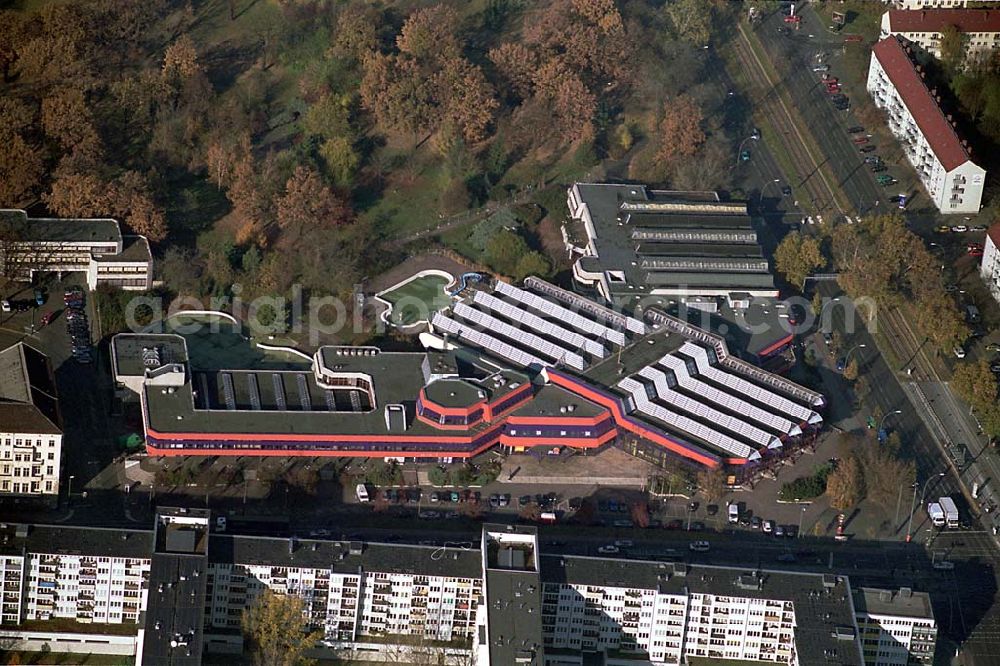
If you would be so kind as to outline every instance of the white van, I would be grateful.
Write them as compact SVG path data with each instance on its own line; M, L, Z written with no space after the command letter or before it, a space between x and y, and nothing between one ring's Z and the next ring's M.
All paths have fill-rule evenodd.
M829 65L825 64L821 64L813 66L812 71L815 72L826 72L830 69Z
M738 523L740 516L738 503L734 502L730 502L728 505L728 521L730 524L734 524Z
M369 502L369 495L366 488L365 484L357 484L356 489L356 495L359 502L364 503Z
M7 313L12 312L12 308L11 304L8 299L0 300L0 311Z

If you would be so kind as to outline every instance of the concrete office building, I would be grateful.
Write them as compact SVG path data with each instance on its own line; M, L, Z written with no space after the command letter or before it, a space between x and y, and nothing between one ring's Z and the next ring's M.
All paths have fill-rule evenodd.
M913 61L908 47L898 37L893 36L882 40L873 49L867 85L867 89L876 105L886 112L890 130L901 142L907 156L936 207L944 214L974 214L979 212L985 181L985 170L973 162L967 142L959 138L950 117L945 116L932 93L925 84L920 67Z
M94 290L100 285L108 285L127 290L148 290L152 285L152 259L148 242L144 237L123 235L118 222L113 219L73 219L29 218L24 210L0 209L0 265L5 273L18 280L31 281L36 273L43 272L65 273L82 272L88 288Z
M908 9L891 9L883 14L881 23L880 40L894 35L904 38L922 52L940 59L942 33L954 27L963 37L966 58L975 59L986 57L1000 45L1000 8L970 8L964 5L952 4L948 6L942 3L938 8L923 7Z
M58 497L63 436L54 376L47 357L25 343L18 343L0 352L0 500L39 500L48 503L55 503Z
M541 551L534 527L485 524L478 548L249 537L212 533L210 515L204 510L160 509L153 531L15 525L0 527L0 559L5 585L1 638L20 640L24 649L40 649L44 642L69 652L132 655L140 666L199 663L205 652L239 654L243 648L239 627L241 614L263 590L300 596L309 625L323 634L311 655L369 661L404 661L418 653L455 664L472 662L480 666L583 666L596 660L617 666L676 665L695 657L809 666L816 663L896 665L904 648L919 663L932 652L936 635L926 595L853 589L845 576L548 554ZM869 641L872 660L864 661L859 636ZM121 625L113 634L103 627Z
M889 590L861 588L854 591L854 604L863 655L867 666L906 666L910 664L929 664L933 662L937 635L937 628L928 594L914 592L908 588Z
M985 283L994 299L1000 302L1000 223L991 226L988 230L985 242L980 268L980 276Z

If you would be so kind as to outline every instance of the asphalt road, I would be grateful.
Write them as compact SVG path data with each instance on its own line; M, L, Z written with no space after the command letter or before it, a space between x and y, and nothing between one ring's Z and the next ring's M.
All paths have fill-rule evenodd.
M782 12L775 12L754 28L772 59L785 59L789 62L788 75L780 84L790 94L824 156L824 163L829 164L837 178L837 183L859 215L875 210L887 212L893 209L887 198L899 192L887 190L878 185L863 160L864 156L846 131L848 127L861 124L849 111L839 111L834 107L818 73L811 71L818 53L825 54L824 62L830 65L830 76L836 76L844 45L843 36L831 34L822 20L808 5L803 5L796 11L802 18L801 29L778 35L778 29L785 27ZM875 154L882 154L884 159L901 154L898 146L879 146ZM864 90L853 90L845 88L841 91L850 99L868 93ZM907 164L883 172L891 174L900 169L909 169Z

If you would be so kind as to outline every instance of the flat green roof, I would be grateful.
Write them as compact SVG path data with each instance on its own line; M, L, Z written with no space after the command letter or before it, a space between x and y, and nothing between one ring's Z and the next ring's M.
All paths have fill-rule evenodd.
M83 219L36 218L28 218L26 211L14 209L0 210L0 223L14 234L14 238L21 241L50 242L107 242L122 243L122 236L118 222L111 218Z
M145 365L143 361L143 349L154 349L159 356L160 365L175 363L187 363L188 359L187 344L182 336L174 334L137 334L123 333L115 336L112 340L112 353L117 375L122 377L133 376L141 377L150 366Z

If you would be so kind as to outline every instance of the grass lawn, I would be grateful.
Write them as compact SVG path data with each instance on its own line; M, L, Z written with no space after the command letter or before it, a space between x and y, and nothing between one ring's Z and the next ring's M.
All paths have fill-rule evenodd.
M449 305L450 299L444 291L444 287L449 284L449 280L437 275L427 275L409 281L397 288L379 295L383 299L392 304L393 308L390 319L394 324L406 326L412 325L429 318L430 314Z

